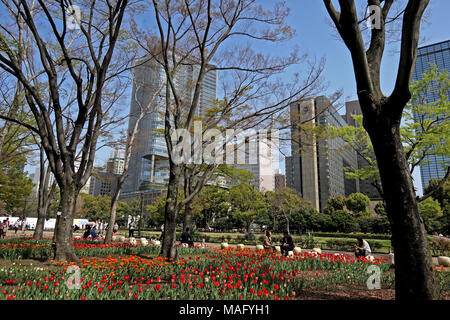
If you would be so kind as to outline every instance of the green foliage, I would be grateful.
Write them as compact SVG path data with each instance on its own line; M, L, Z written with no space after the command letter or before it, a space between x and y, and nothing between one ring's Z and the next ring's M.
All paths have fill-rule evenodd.
M380 216L387 216L386 208L384 204L380 202L378 203L377 203L374 209L375 213Z
M334 212L333 212L331 216L331 218L334 224L336 231L341 232L351 232L358 231L359 228L358 223L355 217L344 210L338 210Z
M312 208L312 206L310 202L302 200L298 195L294 194L293 190L289 188L283 188L279 190L266 192L265 196L269 205L267 212L272 230L279 230L277 222L281 222L283 229L287 228L288 223L303 221L303 214Z
M403 120L400 133L407 158L413 170L419 165L425 163L426 155L447 156L450 152L450 104L447 93L450 89L450 78L448 72L439 73L436 65L432 65L429 71L423 74L422 79L411 84L410 89L412 96L405 108L403 116ZM364 159L366 166L358 169L352 168L346 168L346 178L351 179L358 179L362 180L369 179L376 183L380 181L378 169L370 139L363 127L363 116L357 115L352 115L356 123L356 127L350 126L345 126L341 128L333 127L328 127L329 137L341 137L346 143L348 147L354 150ZM426 98L431 94L438 98L432 102ZM449 162L441 164L445 169L449 166Z
M351 193L345 200L345 204L348 209L354 213L359 214L364 214L368 212L368 208L370 204L370 200L369 197L361 193ZM369 213L370 215L370 210Z
M109 218L111 202L111 197L107 196L100 196L95 197L91 195L87 194L81 194L81 198L83 203L81 212L81 216L89 219L90 220L95 220L99 219L102 220L106 220Z
M161 225L164 223L165 217L165 213L166 197L162 196L164 197L159 197L153 204L146 206L146 211L148 212L149 216L148 220L148 224L153 225Z
M330 198L327 200L328 206L335 210L343 210L346 204L346 200L344 196L340 195Z
M25 163L25 158L20 157L2 164L4 168L0 168L0 206L3 206L7 213L11 215L16 215L24 210L26 198L31 194L33 186L31 179L28 178L23 170Z
M213 186L205 186L200 193L195 199L193 203L193 209L192 215L197 224L206 228L210 227L216 219L226 216L230 207L230 203L228 201L228 191L220 187L212 185Z
M435 191L432 195L432 197L438 201L445 215L446 214L450 214L450 180L445 181L445 183L439 188L437 188L442 179L431 179L428 186L424 189L424 194L426 194L432 191Z
M442 210L438 201L433 199L434 198L430 197L419 203L419 208L422 215L424 219L434 219L439 217L443 215Z
M423 74L422 79L411 84L410 89L412 95L410 100L406 106L403 117L405 122L401 129L401 134L405 147L405 152L408 157L409 163L415 166L419 163L423 164L427 161L422 159L427 155L446 156L450 155L450 104L448 93L450 90L450 77L447 71L439 72L436 64L431 64L429 71ZM450 164L449 162L440 164L446 169ZM429 101L429 95L435 97L436 101Z
M240 220L244 222L246 227L249 232L250 226L256 218L267 210L267 204L262 194L252 186L248 184L241 184L230 188L229 193L229 202L231 205L231 214L234 219Z
M102 196L100 195L96 197L88 194L80 194L79 198L82 204L81 209L78 213L79 217L86 218L90 220L98 220L109 221L111 205L111 196ZM130 211L130 207L127 203L119 201L116 213L116 218L120 221L122 217Z
M441 224L438 219L444 215L441 208L439 202L430 197L419 203L419 208L424 221L425 226L426 230L430 233L439 231L441 228Z

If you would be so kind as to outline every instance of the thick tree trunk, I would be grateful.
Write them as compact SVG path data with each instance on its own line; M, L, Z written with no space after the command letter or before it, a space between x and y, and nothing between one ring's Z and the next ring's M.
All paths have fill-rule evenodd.
M170 168L170 173L167 194L165 209L165 217L164 230L163 241L161 250L160 254L162 257L169 258L177 259L176 238L176 228L177 224L176 220L179 212L178 205L178 201L179 179L181 171L180 165L178 165L171 163Z
M34 240L42 239L43 237L44 228L48 210L52 196L56 187L56 179L52 184L49 190L48 185L51 173L49 166L46 168L45 177L42 171L45 167L45 166L42 160L41 165L41 175L39 187L38 202L38 216L35 229L33 236Z
M108 228L105 236L104 243L110 243L112 240L113 228L116 221L116 214L117 210L118 202L123 184L126 178L126 172L119 178L117 189L111 200L110 219L108 224ZM129 168L127 166L126 170Z
M185 230L189 227L191 230L192 212L192 201L189 201L185 206L185 210L183 224L183 230Z
M433 272L431 257L423 221L418 206L408 164L401 141L399 129L400 125L400 119L392 121L390 115L380 115L370 123L363 123L370 136L373 144L379 168L388 215L391 221L392 241L395 253L395 277L396 299L407 300L425 300L437 298L437 289Z
M79 191L73 186L69 185L62 188L61 191L61 203L60 205L61 215L58 216L54 233L55 252L54 259L56 261L71 261L80 262L79 258L76 256L73 245L73 223L76 201Z
M113 229L116 219L117 206L118 202L118 201L113 198L111 204L110 215L110 219L108 224L108 228L105 236L104 243L109 243L112 241Z

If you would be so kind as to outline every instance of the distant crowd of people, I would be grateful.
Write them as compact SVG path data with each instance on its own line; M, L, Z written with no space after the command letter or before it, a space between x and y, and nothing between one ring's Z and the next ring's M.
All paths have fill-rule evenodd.
M108 229L108 225L109 225L106 221L100 220L96 220L95 222L89 223L86 226L85 233L84 231L83 238L93 237L91 238L97 238L106 236L106 233ZM115 235L119 229L119 225L116 221L113 227L113 235ZM76 224L74 227L74 231L79 230L79 228Z
M0 221L0 238L5 238L9 229L13 228L16 235L18 230L22 230L24 232L28 229L29 225L27 223L26 218L17 220L11 225L11 224L8 217L2 221Z

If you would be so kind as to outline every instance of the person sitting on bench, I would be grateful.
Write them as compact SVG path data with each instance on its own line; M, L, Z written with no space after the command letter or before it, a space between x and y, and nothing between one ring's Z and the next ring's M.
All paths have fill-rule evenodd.
M289 235L288 231L284 231L283 234L284 235L282 241L281 251L284 256L287 256L289 251L291 251L294 249L294 245L292 237Z
M189 232L189 227L187 227L185 231L185 232L182 233L181 238L181 244L186 243L190 246L193 246L194 244L192 237Z

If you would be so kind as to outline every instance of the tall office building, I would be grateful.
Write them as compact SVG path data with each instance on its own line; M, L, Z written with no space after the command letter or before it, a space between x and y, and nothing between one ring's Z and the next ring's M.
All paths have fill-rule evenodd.
M145 115L139 124L139 132L130 158L129 173L124 185L124 192L134 192L155 184L167 184L169 177L169 167L167 146L163 134L164 130L165 98L166 94L164 86L158 95L157 93L166 79L165 72L162 66L153 59L147 56L136 61L130 109L129 129L133 127L142 107L151 106L151 112ZM191 101L193 94L192 82L194 84L199 70L199 65L194 61L187 61L188 63L180 67L175 75L175 84L184 101ZM205 74L202 84L199 104L195 114L201 115L206 108L212 105L216 98L217 82L217 71L211 70Z
M118 186L118 181L121 174L117 174L109 172L96 172L90 176L89 194L95 197L100 196L98 195L104 196L108 196L112 197L116 191Z
M357 126L356 122L351 115L362 115L362 113L358 99L353 101L349 101L345 103L346 113L343 117L348 125ZM366 195L371 199L376 199L380 198L380 194L374 185L374 181L371 179L366 179L362 180L359 180L359 186L360 192ZM361 156L358 153L357 156L358 168L363 168L369 166L368 162ZM372 158L375 159L375 155L373 153Z
M278 190L286 187L286 176L283 174L282 174L280 169L277 169L275 175L275 190Z
M344 142L340 137L335 138L319 139L314 135L300 131L299 124L310 126L345 126L346 122L342 117L325 97L321 96L314 99L305 99L291 105L291 156L286 158L286 186L295 190L305 199L311 201L316 209L321 210L327 206L327 199L339 195L347 196L355 192L359 192L359 181L345 178L344 168L348 166L357 167L357 156L355 151L344 148Z
M248 143L245 144L245 163L239 163L237 160L237 151L235 154L236 159L233 166L234 168L247 170L253 174L253 178L249 183L256 189L262 192L275 190L275 179L274 164L276 156L274 153L279 151L273 148L270 143L270 138L265 141L263 141L256 137L250 137ZM256 150L252 150L252 141L254 144Z
M121 149L117 149L115 150L110 152L110 154L109 158L107 162L106 169L107 172L117 174L122 174L124 169L125 155L125 150Z
M418 80L422 79L422 75L429 70L430 64L435 63L440 72L446 70L450 72L450 40L437 43L418 48L416 63L413 75L413 80ZM425 158L422 165L420 167L422 187L425 188L429 185L429 179L435 179L445 177L446 169L443 164L446 166L450 166L450 157L429 155ZM432 92L430 91L427 96L429 102L435 101L439 98L436 92ZM448 91L446 96L450 96L450 92Z

